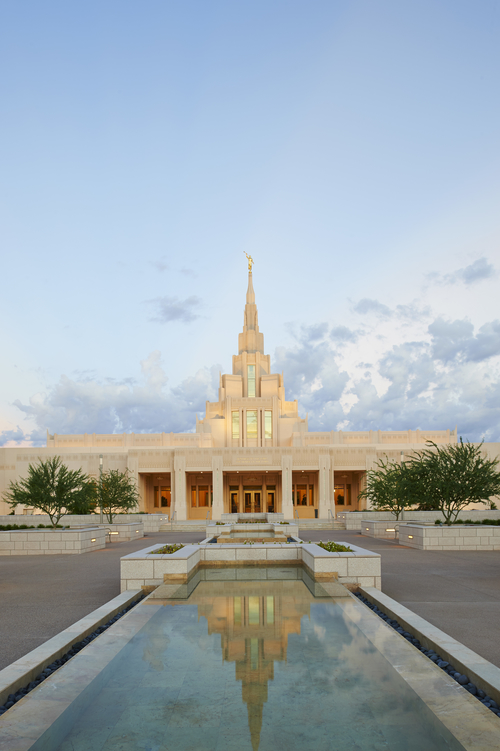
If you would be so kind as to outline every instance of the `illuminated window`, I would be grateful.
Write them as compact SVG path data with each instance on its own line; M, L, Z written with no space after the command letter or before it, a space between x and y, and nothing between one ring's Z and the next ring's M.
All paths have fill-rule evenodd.
M272 439L272 410L265 410L265 438L268 439Z
M198 486L198 497L199 501L198 505L201 507L205 507L209 505L209 491L208 486Z
M297 505L301 505L306 506L307 504L307 485L296 485L296 493Z
M247 439L257 439L257 410L247 410L246 414L247 430Z
M232 438L235 439L239 439L240 433L239 411L232 411Z
M248 365L247 375L248 385L248 397L255 397L256 395L255 369L255 365Z
M207 507L213 505L213 490L212 486L204 485L191 485L191 504L193 508L200 507Z
M334 496L335 496L334 500L336 505L345 505L345 486L343 485L335 485L334 492Z

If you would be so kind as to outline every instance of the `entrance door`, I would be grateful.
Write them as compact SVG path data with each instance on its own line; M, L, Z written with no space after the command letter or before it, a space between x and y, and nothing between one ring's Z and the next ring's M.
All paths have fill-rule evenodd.
M245 506L245 513L261 513L261 490L250 490L246 489L244 492Z
M238 513L238 490L232 490L230 491L231 513L234 513L232 514Z
M270 513L274 513L275 509L275 491L273 490L268 490L267 493L267 512Z

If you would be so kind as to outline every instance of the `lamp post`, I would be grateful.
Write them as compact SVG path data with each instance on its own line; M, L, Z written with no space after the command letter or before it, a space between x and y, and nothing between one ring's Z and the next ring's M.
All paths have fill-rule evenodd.
M99 491L100 513L100 523L103 524L103 518L102 495L102 482L103 460L103 456L102 453L99 457Z
M401 465L403 464L404 458L404 453L402 449L401 451ZM404 507L403 507L401 515L401 520L404 521Z

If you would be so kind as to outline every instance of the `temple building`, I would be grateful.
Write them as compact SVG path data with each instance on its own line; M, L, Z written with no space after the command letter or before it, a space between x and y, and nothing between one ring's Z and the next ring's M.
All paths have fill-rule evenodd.
M243 329L238 338L238 353L232 357L232 374L221 374L218 401L206 403L205 418L196 420L196 431L192 433L47 435L47 448L0 448L0 493L7 489L10 481L26 475L29 463L35 463L41 458L58 455L70 469L81 468L93 477L98 475L101 455L104 469L130 470L135 478L140 492L140 510L149 513L175 513L176 521L219 519L224 512L282 512L286 518L328 519L339 510L357 510L363 507L358 499L367 471L382 457L400 461L402 454L422 447L428 439L440 444L457 442L456 430L409 431L309 432L307 418L300 417L298 401L286 401L283 375L272 373L270 356L264 353L264 334L260 332L250 258ZM0 513L9 513L8 505L0 501Z

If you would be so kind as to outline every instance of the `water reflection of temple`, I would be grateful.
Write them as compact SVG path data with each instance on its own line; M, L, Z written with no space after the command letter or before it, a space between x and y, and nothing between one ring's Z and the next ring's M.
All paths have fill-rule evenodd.
M300 634L302 617L309 614L312 597L304 585L297 598L297 581L261 581L250 582L201 583L189 599L189 603L198 605L198 617L206 617L209 634L220 633L223 660L235 663L236 679L242 682L242 698L247 706L249 727L253 750L257 751L259 747L264 705L268 696L268 683L274 679L274 663L286 661L289 634Z

